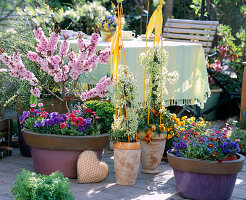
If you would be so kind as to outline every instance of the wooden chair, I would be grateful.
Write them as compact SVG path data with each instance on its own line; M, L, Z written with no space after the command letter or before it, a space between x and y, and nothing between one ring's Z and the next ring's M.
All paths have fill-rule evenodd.
M2 119L4 120L0 120L0 132L7 132L1 136L0 135L0 139L4 138L6 140L2 142L0 142L0 158L5 156L8 155L8 156L12 154L12 150L11 146L12 140L12 120L10 119Z
M212 51L212 47L217 27L220 23L217 21L203 21L197 20L177 19L168 19L166 23L165 24L163 36L164 37L166 41L192 42L201 44L204 50L204 54L208 54ZM187 111L193 115L195 115L198 117L201 115L199 106L186 106L186 105L179 111L178 116L179 117L186 111ZM209 111L210 112L213 110Z
M217 27L220 23L217 21L201 21L197 20L177 19L168 19L166 23L165 24L163 37L167 39L165 40L171 41L192 42L199 43L201 44L203 48L205 53L209 53L211 50Z

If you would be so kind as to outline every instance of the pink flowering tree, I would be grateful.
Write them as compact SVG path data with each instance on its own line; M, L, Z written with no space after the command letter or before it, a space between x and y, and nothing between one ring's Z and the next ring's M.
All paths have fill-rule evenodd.
M110 56L110 48L107 48L102 51L95 52L99 37L99 33L93 33L90 40L90 44L86 45L83 40L80 34L77 43L79 53L77 56L72 49L69 49L70 45L67 37L62 41L58 52L57 47L60 36L57 30L50 36L49 41L46 37L41 27L36 27L33 32L39 44L36 47L36 52L28 51L27 56L29 59L40 64L41 69L54 78L54 81L61 84L61 90L62 98L58 96L39 82L37 77L31 71L27 70L22 61L21 56L17 51L14 52L12 57L6 54L3 50L0 54L0 59L9 69L10 76L29 81L32 87L30 91L33 95L39 98L41 93L39 88L43 88L46 90L65 104L70 100L84 100L92 98L96 96L102 97L106 96L107 89L112 83L111 78L105 76L97 83L95 87L88 91L83 92L80 97L71 97L73 90L76 86L79 78L83 73L88 72L97 67L97 63L107 63L107 61ZM73 80L73 86L69 89L65 87L65 82Z

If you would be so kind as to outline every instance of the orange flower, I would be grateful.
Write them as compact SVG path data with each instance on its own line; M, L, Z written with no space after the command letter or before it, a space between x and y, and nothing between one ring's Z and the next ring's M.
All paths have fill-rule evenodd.
M144 139L148 141L150 139L149 135L146 135Z
M154 109L151 110L156 117L160 116L159 115L159 112L158 112Z
M149 129L146 134L147 135L151 135L152 133Z
M159 127L161 131L162 132L166 131L165 130L164 124L160 124Z
M149 140L146 141L147 144L150 144L151 142L150 138Z
M154 131L156 130L156 126L155 125L151 125L151 130Z
M173 137L172 134L168 134L167 140L168 138L168 140L172 138Z

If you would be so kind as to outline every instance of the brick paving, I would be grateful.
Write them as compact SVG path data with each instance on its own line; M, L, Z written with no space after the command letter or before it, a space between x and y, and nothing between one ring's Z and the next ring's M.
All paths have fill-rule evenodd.
M141 165L140 167L136 184L133 186L123 186L117 185L114 172L113 155L113 151L105 150L103 159L109 166L109 174L106 180L100 183L88 184L78 184L76 179L70 179L71 185L70 184L71 190L76 200L84 200L89 199L98 200L128 200L132 199L139 200L158 200L158 199L178 200L185 199L176 195L175 187L175 183L172 170L167 162L162 161L159 170L159 174L154 175L140 173ZM31 158L21 156L18 149L14 149L12 156L7 157L0 159L0 200L8 200L12 199L11 188L17 174L23 169L34 170ZM234 191L230 200L246 200L246 163L245 161L242 172L239 173Z

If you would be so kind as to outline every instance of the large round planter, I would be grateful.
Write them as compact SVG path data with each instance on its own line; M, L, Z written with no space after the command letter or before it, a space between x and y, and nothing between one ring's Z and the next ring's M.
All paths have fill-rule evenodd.
M42 134L29 131L22 131L24 136L25 141L31 148L31 152L35 170L38 173L44 174L48 175L58 170L63 173L65 177L72 178L77 178L77 160L80 153L86 150L93 150L97 152L97 153L100 160L102 156L103 148L107 146L109 141L109 134L105 134L93 136L68 136L62 135Z
M171 166L173 168L176 185L176 190L179 195L186 198L198 200L224 200L229 199L233 191L235 184L238 172L240 172L242 168L245 157L240 154L237 154L237 160L229 161L223 161L220 163L217 161L203 161L199 160L182 158L169 153L167 154L168 162Z
M158 169L162 159L165 147L166 141L166 137L168 137L164 134L160 135L162 136L157 136L157 135L150 141L152 142L148 144L147 145L146 140L140 140L141 146L141 160L142 170L140 170L144 173L155 174L159 172L159 170Z
M139 142L133 143L117 142L119 143L114 144L114 163L116 179L118 184L121 185L135 185L137 176L139 167L141 150L140 144Z

